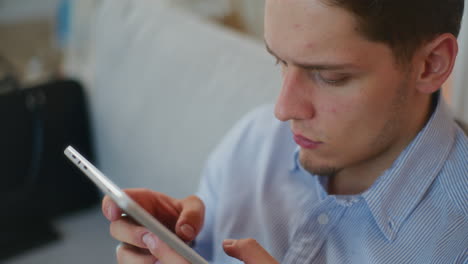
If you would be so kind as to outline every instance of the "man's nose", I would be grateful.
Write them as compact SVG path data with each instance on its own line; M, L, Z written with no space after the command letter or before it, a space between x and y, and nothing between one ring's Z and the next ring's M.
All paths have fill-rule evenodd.
M314 117L315 111L311 99L311 91L309 89L308 81L303 71L299 68L291 66L283 73L283 84L275 106L275 117L281 121L300 120L310 119Z

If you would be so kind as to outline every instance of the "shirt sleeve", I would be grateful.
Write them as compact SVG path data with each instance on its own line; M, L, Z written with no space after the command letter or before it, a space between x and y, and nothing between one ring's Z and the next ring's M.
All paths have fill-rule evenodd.
M214 241L216 222L216 218L218 207L223 206L219 204L223 199L222 194L225 193L224 188L229 188L226 183L226 180L233 176L236 172L231 169L234 164L238 164L242 146L247 145L246 139L252 136L250 131L256 119L260 113L265 111L265 107L259 107L245 116L237 122L235 126L228 132L208 158L202 173L199 188L196 194L203 202L205 206L205 214L204 225L195 242L194 249L208 261L212 262L214 258L214 249L222 246L214 244L222 241Z
M213 261L213 233L217 204L218 191L220 186L220 177L216 177L216 175L221 176L217 172L216 166L214 166L213 156L211 156L206 165L202 173L202 177L198 191L196 194L203 202L205 206L205 215L203 228L196 239L194 249L208 261Z

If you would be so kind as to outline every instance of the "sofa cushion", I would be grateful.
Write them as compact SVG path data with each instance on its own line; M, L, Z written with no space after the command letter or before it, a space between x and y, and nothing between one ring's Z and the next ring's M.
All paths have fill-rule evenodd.
M97 17L92 75L89 92L99 165L106 174L124 187L147 187L179 197L193 193L196 189L205 158L236 120L257 105L274 101L281 85L279 69L275 68L274 61L265 51L262 43L237 34L194 15L167 5L162 1L140 0L106 0L101 7Z

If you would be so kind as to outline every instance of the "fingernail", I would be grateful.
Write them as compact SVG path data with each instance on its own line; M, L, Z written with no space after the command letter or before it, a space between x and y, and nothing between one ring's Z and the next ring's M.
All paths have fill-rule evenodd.
M108 219L112 219L112 217L113 211L112 206L109 205L107 209L107 217Z
M194 228L187 224L185 224L181 226L181 230L184 235L188 238L193 238L195 236L195 232Z
M223 242L223 246L233 246L235 244L236 240L230 239L225 239Z
M148 233L144 235L142 239L144 243L148 248L153 249L153 250L157 248L157 243L156 239L150 234Z

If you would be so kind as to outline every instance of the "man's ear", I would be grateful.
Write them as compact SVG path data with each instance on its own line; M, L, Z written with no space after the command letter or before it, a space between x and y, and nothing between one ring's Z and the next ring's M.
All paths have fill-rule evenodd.
M449 77L454 67L455 61L458 51L458 43L456 37L449 33L445 33L426 43L420 50L419 65L420 65L416 83L418 91L428 94L432 93L438 90Z

